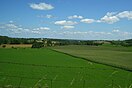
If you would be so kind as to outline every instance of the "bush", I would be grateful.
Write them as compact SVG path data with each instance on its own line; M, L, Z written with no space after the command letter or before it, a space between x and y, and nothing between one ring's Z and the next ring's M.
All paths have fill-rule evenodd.
M5 46L7 45L2 45L3 48L7 47Z
M40 48L44 47L43 43L39 42L36 42L32 44L32 48Z
M18 49L16 47L12 46L13 49Z

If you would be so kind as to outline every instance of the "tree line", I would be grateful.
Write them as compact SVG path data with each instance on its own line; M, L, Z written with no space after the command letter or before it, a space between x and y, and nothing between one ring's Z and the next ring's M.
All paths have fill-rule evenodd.
M123 46L127 47L132 46L132 39L130 39L121 41L120 40L116 41L110 41L111 44L117 46Z
M38 48L50 46L57 46L72 45L82 45L97 46L102 45L106 43L108 43L115 46L126 46L124 47L132 46L132 39L124 40L120 41L122 40L115 40L117 41L113 40L77 40L61 39L56 39L40 38L13 38L5 36L0 36L0 45L3 44L32 44L32 48Z

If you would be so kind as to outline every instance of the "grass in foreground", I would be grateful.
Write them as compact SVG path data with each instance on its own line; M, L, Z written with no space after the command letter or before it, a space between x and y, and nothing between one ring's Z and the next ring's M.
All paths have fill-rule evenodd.
M113 85L114 87L115 88L123 88L128 87L126 88L131 88L132 82L132 73L130 72L108 66L103 65L94 63L77 58L72 57L64 54L53 51L49 49L24 49L20 48L16 49L12 49L8 48L10 49L0 49L0 85L1 87L5 86L9 86L27 88L31 87L35 88L48 86L50 88L112 88Z

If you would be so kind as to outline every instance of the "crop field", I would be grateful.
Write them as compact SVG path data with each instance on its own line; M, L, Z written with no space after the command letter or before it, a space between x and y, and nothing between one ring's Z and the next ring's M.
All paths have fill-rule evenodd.
M88 61L87 61L83 59L70 56L53 50L48 48L37 49L25 48L19 48L15 49L11 48L0 48L0 88L12 88L16 87L23 88L132 88L132 72L128 71L127 71L109 66ZM121 58L122 60L123 56L130 60L126 63L125 61L120 62L118 62L122 64L124 62L124 65L129 67L130 69L132 65L131 63L132 51L131 49L125 49L127 50L122 53L121 52L123 51L116 51L122 54ZM68 48L69 46L67 47L56 47L52 49L69 53L74 54L74 50L79 48L75 46ZM94 59L102 57L107 58L105 56L105 52L108 53L108 51L101 52L103 53L100 57L97 51L100 49L96 48L94 48L98 50L93 50L92 52L92 47L90 53L87 52L88 56L91 52L91 56L88 57ZM75 51L79 53L78 54L82 55L82 53L81 49L83 49L80 45L80 49ZM110 54L111 58L116 58L116 56ZM84 50L89 49L84 47ZM83 55L85 56L86 53ZM96 56L94 54L95 52ZM115 55L117 54L116 52ZM109 57L108 60L109 62Z
M3 44L7 46L4 48L13 48L11 47L18 48L31 48L32 46L32 44ZM3 45L0 45L0 47L1 49Z
M84 58L88 60L97 62L110 65L126 69L131 70L132 70L132 47L128 47L116 46L89 46L81 45L83 46L79 45L71 45L67 46L55 47L54 49L61 52L69 54L75 56Z

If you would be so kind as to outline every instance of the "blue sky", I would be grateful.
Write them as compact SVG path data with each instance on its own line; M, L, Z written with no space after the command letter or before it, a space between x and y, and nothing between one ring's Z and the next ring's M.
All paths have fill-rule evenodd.
M0 35L8 36L13 37L24 37L28 38L32 37L49 38L73 39L94 40L101 40L99 39L106 40L108 39L113 40L124 39L128 39L132 38L132 0L79 0L0 0Z

